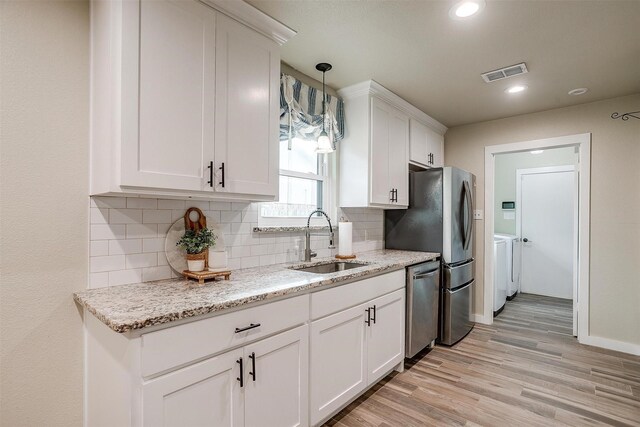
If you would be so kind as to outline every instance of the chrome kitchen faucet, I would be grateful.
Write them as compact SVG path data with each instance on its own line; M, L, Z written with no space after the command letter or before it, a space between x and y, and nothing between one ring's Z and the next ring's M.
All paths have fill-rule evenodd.
M318 255L316 252L311 251L310 246L310 239L311 235L310 228L310 220L313 215L317 213L321 213L326 219L329 225L329 235L330 239L328 249L334 249L335 247L333 242L334 240L334 231L333 233L331 222L328 215L324 211L320 209L315 209L308 217L307 224L305 234L305 256L304 261L308 262L312 260L310 259Z

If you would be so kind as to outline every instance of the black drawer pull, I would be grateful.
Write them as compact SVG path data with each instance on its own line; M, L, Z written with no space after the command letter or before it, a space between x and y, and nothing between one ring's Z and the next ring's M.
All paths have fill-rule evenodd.
M240 365L240 375L237 379L240 383L240 384L241 389L244 385L243 379L244 375L243 368L243 360L241 356L236 362Z
M253 381L255 382L256 380L256 376L255 357L255 352L252 352L249 356L252 362L252 371L250 371L249 375L251 375Z
M242 328L235 328L235 333L239 333L256 328L261 326L261 324L259 323L253 324L255 323L251 323L249 326Z

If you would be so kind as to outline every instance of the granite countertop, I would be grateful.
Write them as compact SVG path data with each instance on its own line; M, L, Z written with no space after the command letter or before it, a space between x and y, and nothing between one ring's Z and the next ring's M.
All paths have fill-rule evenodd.
M210 281L201 286L195 281L183 279L174 279L87 290L73 294L75 301L86 309L113 330L121 333L167 323L177 320L216 312L274 298L301 293L360 277L364 278L377 273L398 270L410 265L437 258L439 254L435 253L393 250L377 250L359 254L355 262L368 263L366 266L329 274L317 274L293 270L290 267L318 265L337 260L333 258L321 258L308 263L282 264L232 271L231 280L222 280Z

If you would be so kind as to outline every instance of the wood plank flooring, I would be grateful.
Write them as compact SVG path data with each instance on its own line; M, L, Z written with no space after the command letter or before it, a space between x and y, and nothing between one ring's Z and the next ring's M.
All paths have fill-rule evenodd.
M405 372L394 372L330 420L324 425L337 427L458 425L463 426L543 426L558 425L581 426L609 425L618 426L640 426L640 357L579 344L571 334L572 313L570 300L521 294L508 304L491 326L477 324L469 335L453 347L438 346L405 363Z

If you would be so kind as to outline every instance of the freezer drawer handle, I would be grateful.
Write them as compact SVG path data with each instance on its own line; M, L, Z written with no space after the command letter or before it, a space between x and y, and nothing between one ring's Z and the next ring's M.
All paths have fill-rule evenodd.
M473 280L466 285L454 291L452 291L448 289L446 289L447 293L451 294L452 295L465 290L469 287L475 282Z

